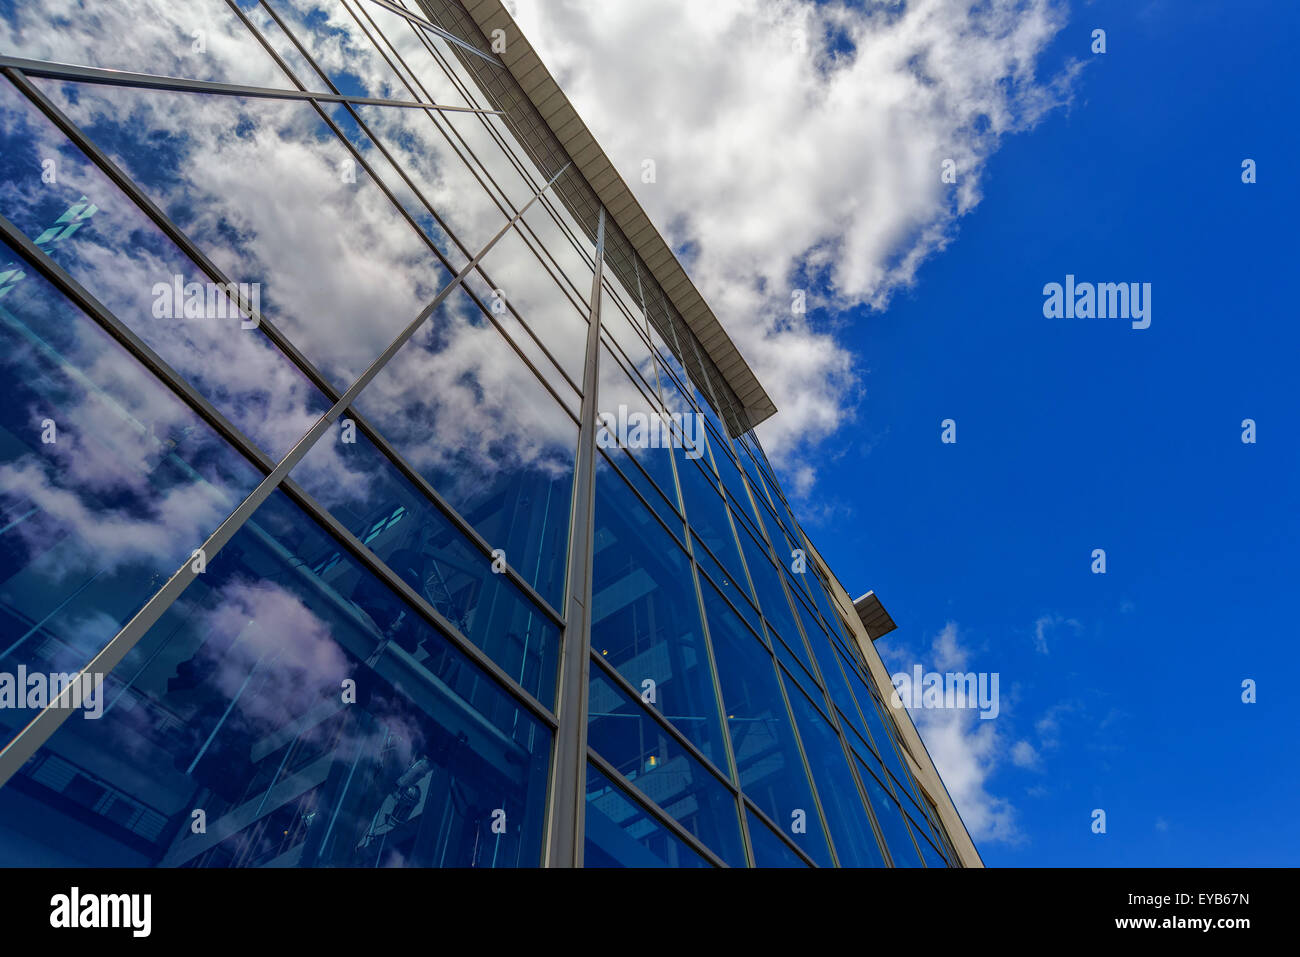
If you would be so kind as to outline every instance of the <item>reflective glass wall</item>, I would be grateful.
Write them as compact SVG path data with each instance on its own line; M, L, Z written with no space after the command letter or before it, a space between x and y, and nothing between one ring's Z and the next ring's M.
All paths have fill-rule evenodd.
M946 866L957 861L933 807L908 770L905 746L753 432L734 437L735 395L463 8L446 0L127 0L32 4L0 0L0 356L5 365L0 466L0 866L532 866L555 861L562 840L586 866ZM575 836L548 825L566 775L577 779ZM584 693L562 705L565 677L580 676ZM572 733L584 743L576 766L559 743Z

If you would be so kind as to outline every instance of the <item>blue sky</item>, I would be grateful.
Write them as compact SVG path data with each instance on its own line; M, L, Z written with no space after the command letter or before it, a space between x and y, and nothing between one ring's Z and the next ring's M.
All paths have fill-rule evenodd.
M814 498L834 516L809 532L851 592L875 588L901 627L877 646L893 672L919 662L938 671L931 642L951 624L969 670L1000 673L1003 707L983 743L974 796L998 821L997 837L979 842L988 865L1295 865L1300 859L1300 829L1294 815L1297 652L1291 617L1300 555L1295 358L1300 351L1294 308L1297 110L1293 57L1300 9L1281 2L1077 5L1043 61L1084 55L1072 105L1003 142L984 170L981 205L960 220L958 235L883 312L863 308L833 317L867 368L855 425L828 440ZM1079 280L1152 282L1152 324L1143 331L1117 320L1044 319L1042 286L1069 273ZM1108 31L1105 55L1088 53L1094 27ZM1244 158L1258 161L1258 183L1240 181ZM1257 420L1258 443L1241 442L1243 418ZM940 421L957 423L957 443L940 443ZM1107 573L1091 573L1093 548L1106 550ZM1090 831L1094 808L1107 811L1107 833ZM1240 701L1245 678L1258 683L1258 703Z

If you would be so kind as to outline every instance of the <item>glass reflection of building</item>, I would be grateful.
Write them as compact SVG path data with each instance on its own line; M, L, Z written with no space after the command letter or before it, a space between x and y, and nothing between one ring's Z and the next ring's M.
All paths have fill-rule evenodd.
M552 82L497 0L220 0L0 1L0 363L0 675L104 673L99 720L27 696L0 708L0 864L121 866L960 865L979 861L905 714L895 724L867 632L797 524L752 429L773 407L639 208L607 199L628 193L584 130L538 91ZM596 445L597 414L625 406L659 424L652 448ZM701 413L708 421L699 445L673 430L671 413Z

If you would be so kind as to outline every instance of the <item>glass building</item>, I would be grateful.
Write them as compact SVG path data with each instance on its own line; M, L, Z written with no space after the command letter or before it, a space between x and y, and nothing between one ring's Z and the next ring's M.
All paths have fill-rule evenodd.
M776 408L499 0L0 0L0 588L0 864L11 866L973 866L980 861L905 711L895 710L870 627L802 532L753 431Z

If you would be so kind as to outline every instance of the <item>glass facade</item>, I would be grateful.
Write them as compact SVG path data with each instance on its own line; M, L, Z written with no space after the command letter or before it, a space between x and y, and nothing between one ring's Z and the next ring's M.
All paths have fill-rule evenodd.
M863 655L799 525L726 377L470 16L455 0L120 0L86 3L70 18L48 6L0 0L0 356L5 369L0 440L0 866L374 867L641 866L651 867L956 866L959 862Z

